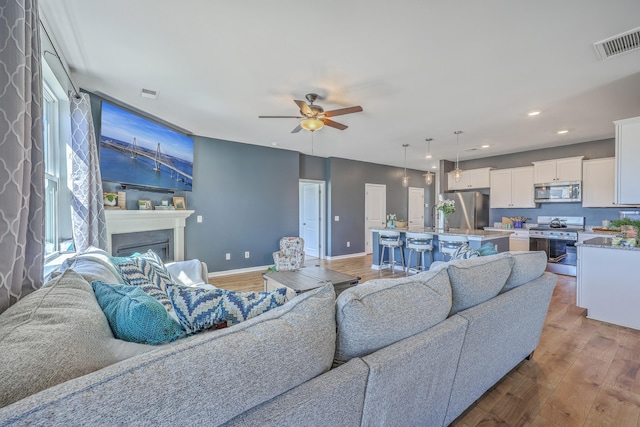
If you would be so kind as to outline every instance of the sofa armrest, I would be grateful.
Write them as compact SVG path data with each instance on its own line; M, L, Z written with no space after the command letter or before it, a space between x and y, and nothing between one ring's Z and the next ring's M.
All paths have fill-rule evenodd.
M165 265L173 279L179 284L186 286L208 287L208 273L207 264L196 259L192 260L173 262Z

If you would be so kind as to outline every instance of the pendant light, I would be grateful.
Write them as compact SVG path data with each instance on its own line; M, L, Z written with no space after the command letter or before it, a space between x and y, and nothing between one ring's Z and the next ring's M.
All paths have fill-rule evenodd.
M430 186L433 182L433 178L435 174L431 172L428 172L422 176L426 177L425 178L425 184ZM430 149L430 144L433 139L434 138L426 138L426 139L428 146L427 155L424 157L427 159L431 159L432 157Z
M408 187L409 185L409 176L407 176L406 159L406 155L407 147L410 145L408 144L403 144L404 150L405 151L404 156L404 175L402 178L402 186L404 187Z
M456 167L453 172L454 172L454 176L455 182L459 182L461 179L462 170L459 167L459 135L464 132L460 131L454 131L455 136L456 134L457 146Z

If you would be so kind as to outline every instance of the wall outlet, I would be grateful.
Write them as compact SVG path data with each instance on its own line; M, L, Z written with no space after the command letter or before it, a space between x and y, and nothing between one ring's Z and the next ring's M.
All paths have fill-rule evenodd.
M203 222L203 218L202 215L198 215L197 218L197 223L201 223Z
M231 258L231 254L230 253L226 253L225 255L225 259L228 260L232 259Z
M350 247L350 243L351 242L347 241L347 247Z
M249 251L245 251L245 255L244 253L245 258L250 258L250 253Z
M334 218L334 221L338 222L339 220L339 216L336 215Z

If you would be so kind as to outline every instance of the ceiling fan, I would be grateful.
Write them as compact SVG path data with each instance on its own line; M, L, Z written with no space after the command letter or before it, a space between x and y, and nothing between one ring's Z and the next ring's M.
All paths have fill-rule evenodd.
M320 97L314 93L310 93L305 96L309 104L301 100L294 100L300 109L301 116L259 116L259 118L291 118L304 119L290 133L296 133L303 129L308 130L312 132L320 129L325 125L341 130L345 130L348 126L329 119L331 117L364 111L361 106L348 107L329 111L324 111L323 107L313 104Z

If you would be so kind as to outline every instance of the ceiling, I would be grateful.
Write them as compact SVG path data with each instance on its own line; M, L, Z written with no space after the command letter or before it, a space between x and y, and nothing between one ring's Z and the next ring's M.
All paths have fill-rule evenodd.
M427 171L441 159L462 160L610 138L614 136L613 120L640 116L640 48L601 62L592 44L640 26L640 0L577 0L522 2L503 0L428 1L410 0L325 0L318 4L289 0L262 1L162 0L40 0L43 21L69 67L75 85L105 95L201 136L281 148L324 157L338 157L403 167L404 159L403 144L407 144L407 167ZM332 118L350 127L343 131L326 127L312 134L306 131L290 134L299 122L295 119L259 119L258 115L299 115L294 99L304 100L306 93L316 92L325 111L360 104L365 111ZM157 100L141 97L142 88L158 91ZM427 137L431 138L432 161L426 161ZM458 150L454 133L462 129ZM542 112L536 118L526 115L534 109ZM569 134L556 134L566 128Z

